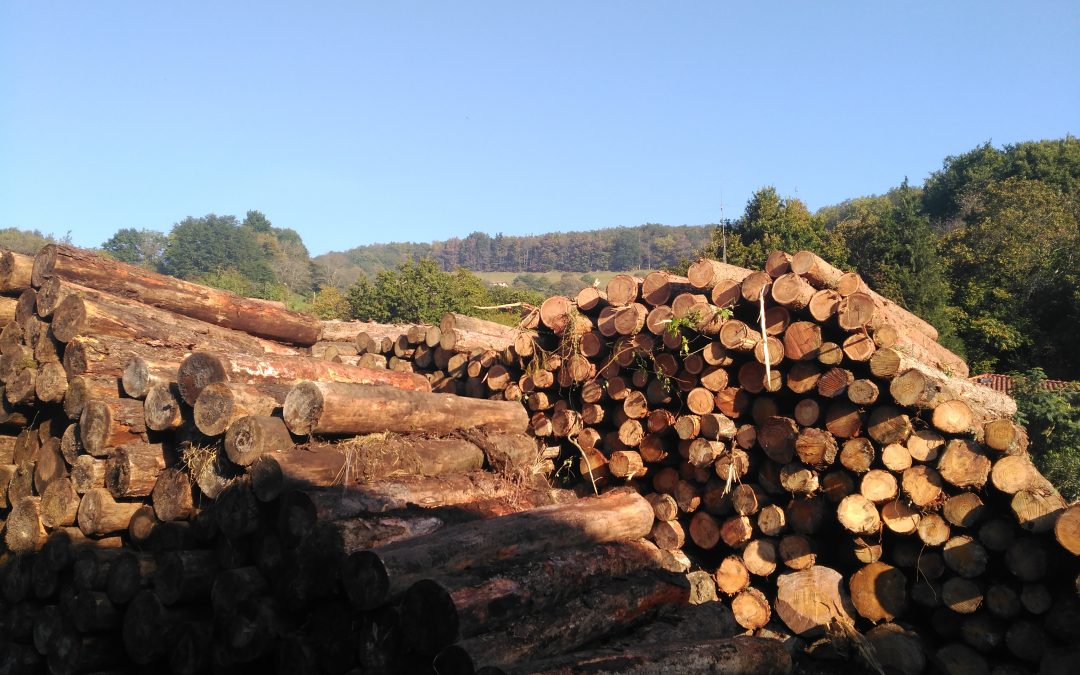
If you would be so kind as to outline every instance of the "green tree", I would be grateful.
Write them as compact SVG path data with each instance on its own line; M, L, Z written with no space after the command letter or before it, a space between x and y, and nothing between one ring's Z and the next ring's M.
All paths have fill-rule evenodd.
M420 322L437 323L444 313L458 308L462 305L455 295L455 285L452 275L442 271L432 258L417 261L407 260L395 269L379 271L372 282L362 278L349 290L348 299L353 317L357 319L384 322Z
M337 288L331 285L323 285L314 296L310 308L310 312L319 318L324 320L349 318L350 312L350 304L345 295Z
M220 216L210 214L200 218L188 217L174 226L168 237L161 264L162 272L182 278L192 278L229 269L233 269L255 284L274 283L274 275L264 251L252 230L238 226L235 216Z
M748 202L743 215L727 233L728 263L751 268L760 269L771 252L778 250L794 253L802 250L814 251L833 264L844 265L844 250L826 230L823 219L811 214L803 202L795 198L781 198L772 186L757 190ZM722 246L720 229L716 227L707 255L718 259L722 257Z
M1080 355L1075 348L1076 330L1080 323L1080 199L1076 194L1068 195L1045 182L1011 178L985 186L969 197L970 210L963 223L948 232L943 244L958 311L957 325L975 371L997 370L1027 370L1039 365L1058 378L1071 379L1080 375Z
M0 229L0 248L7 249L27 255L35 255L47 244L57 242L54 236L44 234L37 230L28 231L12 227Z
M102 244L102 250L119 261L140 266L152 270L157 270L162 258L168 239L166 235L156 230L128 228L121 228L111 238Z
M833 229L834 236L843 238L847 245L849 262L872 288L934 325L942 336L942 341L955 350L962 350L963 346L953 334L951 312L948 304L951 294L938 248L938 238L921 208L921 191L911 187L906 180L883 197L864 198L848 202L834 215L843 218Z
M1027 429L1029 436L1029 451L1034 462L1044 476L1053 483L1068 501L1080 500L1080 386L1062 390L1048 390L1043 385L1047 377L1041 369L1033 369L1022 374L1014 375L1014 386L1011 393L1018 405L1017 421Z

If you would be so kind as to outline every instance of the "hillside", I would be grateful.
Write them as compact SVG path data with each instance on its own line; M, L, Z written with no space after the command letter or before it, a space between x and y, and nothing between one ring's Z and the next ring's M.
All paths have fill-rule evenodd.
M489 235L476 231L465 237L427 243L393 243L362 246L342 252L332 252L313 258L322 269L333 270L333 281L339 285L348 286L363 273L369 276L382 269L392 268L409 258L433 258L447 272L461 267L477 272L547 272L553 270L582 273L594 270L625 270L665 268L693 257L709 240L713 225L675 226L646 224L638 226L576 232L558 232L526 236Z

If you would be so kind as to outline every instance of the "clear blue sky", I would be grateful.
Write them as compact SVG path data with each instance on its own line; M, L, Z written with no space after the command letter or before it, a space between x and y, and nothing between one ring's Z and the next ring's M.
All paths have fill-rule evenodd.
M854 196L884 192L906 176L919 183L946 157L990 140L996 145L1080 133L1080 10L1079 2L407 2L43 2L0 0L0 225L71 234L77 245L99 245L120 227L167 229L187 215L265 213L275 225L298 230L314 254L374 242L442 239L478 231L522 234L646 223L693 224L717 221L722 199L727 217L738 216L753 190L769 183L817 208Z

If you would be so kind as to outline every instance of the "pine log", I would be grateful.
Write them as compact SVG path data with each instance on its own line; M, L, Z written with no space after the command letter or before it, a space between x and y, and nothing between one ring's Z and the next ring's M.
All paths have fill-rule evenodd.
M49 277L56 276L82 285L128 297L136 297L140 302L171 312L265 338L308 347L319 340L322 323L314 316L291 311L275 303L241 297L230 292L211 288L165 276L103 256L68 246L49 244L34 258L33 281L38 287Z
M51 531L56 528L75 525L76 521L80 499L70 479L63 477L50 483L42 494L40 507L42 524Z
M153 386L175 382L179 363L186 354L180 354L175 361L169 360L149 359L140 355L134 354L128 359L121 376L121 385L126 395L132 398L145 398Z
M435 572L451 572L469 567L479 560L487 560L497 555L501 559L526 556L588 542L600 543L644 537L651 529L653 518L652 506L636 493L612 492L599 497L584 499L573 504L545 507L476 524L467 523L445 529L427 537L351 554L342 572L343 582L351 602L360 609L379 606L386 598L396 596L418 580Z
M189 351L212 345L219 349L227 348L259 354L291 355L298 353L295 349L241 332L221 327L121 298L88 290L67 297L54 311L51 327L54 337L64 344L81 335L102 335L153 344L176 350Z
M452 395L410 391L391 387L327 382L307 382L296 385L290 392L284 406L284 420L294 434L358 434L390 431L404 433L419 431L442 434L468 429L484 430L488 432L523 433L528 429L529 419L526 410L519 403L507 401L490 401L460 398Z
M967 380L949 376L928 366L915 365L896 375L890 384L890 392L898 404L926 410L931 410L949 401L956 399L963 400L972 412L974 424L982 427L999 418L1008 418L1016 413L1016 402L1005 394Z
M772 613L768 598L757 588L749 587L738 593L731 601L732 611L736 622L742 627L752 631L763 628L771 620Z
M813 566L808 569L782 575L778 578L774 608L778 616L795 634L805 637L819 635L835 620L852 623L853 608L845 590L841 574L827 567Z
M1054 526L1054 537L1064 549L1075 556L1080 556L1080 504L1074 504L1060 514Z
M120 397L119 386L119 381L115 378L104 376L79 375L69 379L68 386L64 394L63 405L64 412L71 421L79 419L87 402L96 399L112 399ZM137 405L133 403L127 405Z
M46 532L41 520L41 498L33 496L24 496L13 502L11 510L8 515L4 531L4 543L9 551L16 553L27 553L39 550L44 545L46 538Z
M79 439L83 448L90 454L96 457L108 457L112 448L129 443L142 440L146 431L143 403L135 399L110 398L92 400L86 403L79 419Z
M160 473L151 495L154 511L158 519L164 522L187 519L194 510L192 487L188 474L176 468L167 468Z
M430 386L426 379L419 375L336 364L305 357L274 357L266 355L254 356L238 353L218 353L206 351L196 352L185 358L178 369L177 382L184 401L193 406L204 387L215 382L292 384L304 380L318 380L326 382L364 384L384 384L417 391L430 391Z
M660 551L645 541L628 541L596 545L564 551L507 568L493 576L457 575L442 579L426 579L413 584L405 593L402 600L402 622L411 628L403 638L403 648L430 654L445 648L457 641L493 631L583 594L600 579L607 577L624 577L646 569L657 569L662 565Z
M1067 505L1065 501L1059 493L1051 487L1044 485L1039 485L1021 490L1014 495L1010 503L1010 507L1020 527L1028 531L1045 533L1051 531L1054 527L1057 519L1064 511Z
M942 371L953 376L964 378L970 376L967 364L958 356L936 342L931 340L917 330L911 330L888 324L876 326L873 331L874 341L878 348L875 355L883 349L891 349L892 352L882 356L878 368L886 371L897 368L903 368L903 363L897 363L898 358L908 359Z
M512 631L498 631L482 634L458 643L440 653L433 665L438 672L447 674L472 673L480 666L502 669L512 668L513 664L559 655L593 641L625 632L629 628L687 604L690 593L685 581L663 573L648 573L614 581L548 610L531 615L517 622Z
M691 673L696 672L778 675L792 672L791 657L778 641L761 637L739 636L725 639L713 638L686 640L669 640L636 648L624 647L594 651L582 651L542 661L518 664L501 668L482 669L485 675L552 675L580 670L584 672L638 674L665 672Z
M161 471L174 460L163 444L140 443L127 444L115 449L106 462L105 486L116 499L150 496Z
M78 513L78 526L86 536L116 534L126 531L132 514L139 508L140 504L117 502L107 490L102 488L93 488L84 494L80 503Z
M710 259L702 258L694 262L688 270L688 279L692 287L699 290L706 290L714 288L719 282L726 280L740 282L753 272L749 270Z
M230 382L213 382L202 388L193 407L193 420L200 432L207 436L217 436L225 433L235 421L248 416L269 416L281 407L289 390L289 385L276 383L242 384Z
M0 254L0 292L11 295L17 294L30 288L34 261L33 257L5 249Z
M851 601L859 615L875 623L883 621L891 621L905 612L907 605L907 579L901 570L881 562L874 562L863 567L852 575L849 582Z

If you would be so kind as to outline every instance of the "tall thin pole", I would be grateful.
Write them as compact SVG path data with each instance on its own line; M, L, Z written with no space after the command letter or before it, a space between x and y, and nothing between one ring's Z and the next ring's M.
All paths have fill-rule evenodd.
M724 216L724 209L723 194L721 190L721 216L722 238L722 262L727 264L727 249L726 226L726 220Z

